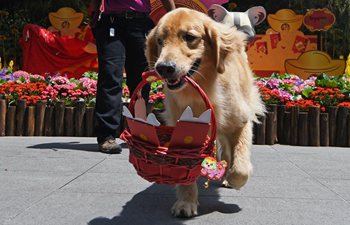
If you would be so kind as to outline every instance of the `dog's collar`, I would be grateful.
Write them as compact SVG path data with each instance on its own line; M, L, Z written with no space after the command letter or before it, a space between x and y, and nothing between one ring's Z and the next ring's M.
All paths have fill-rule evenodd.
M196 60L192 65L192 66L187 74L187 76L192 76L194 73L195 72L197 71L200 65L201 61L200 57L199 59Z

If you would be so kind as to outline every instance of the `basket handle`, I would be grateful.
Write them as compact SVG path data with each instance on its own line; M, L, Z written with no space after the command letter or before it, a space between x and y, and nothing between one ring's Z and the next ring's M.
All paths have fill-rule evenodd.
M198 84L191 78L189 76L185 76L184 78L186 82L188 82L194 89L198 91L206 105L206 107L211 109L211 128L210 143L214 143L216 136L216 120L215 116L214 109L208 97ZM138 96L142 96L138 93L142 90L143 86L147 84L158 80L162 80L162 78L154 71L147 71L142 73L142 80L138 85L133 93L128 108L131 113L134 114L134 105L136 101Z

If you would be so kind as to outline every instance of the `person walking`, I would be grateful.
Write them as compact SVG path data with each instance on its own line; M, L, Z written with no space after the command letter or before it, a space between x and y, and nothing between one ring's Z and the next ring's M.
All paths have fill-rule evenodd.
M120 135L122 124L122 89L123 75L124 67L127 77L127 84L131 94L141 80L141 75L143 71L147 69L147 61L144 54L145 41L147 33L155 26L149 15L151 8L150 0L91 0L91 25L96 43L98 56L98 76L95 115L95 128L99 150L105 153L120 153L122 149L120 145L116 142L116 138ZM164 8L168 11L175 9L175 5L174 0L161 0Z

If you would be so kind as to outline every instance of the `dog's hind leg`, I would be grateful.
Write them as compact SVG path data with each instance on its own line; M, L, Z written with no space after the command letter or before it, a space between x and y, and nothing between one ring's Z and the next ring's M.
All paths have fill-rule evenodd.
M231 187L236 189L240 189L245 184L252 173L252 166L250 158L250 151L252 143L252 122L247 122L244 126L235 132L234 136L226 136L224 141L222 143L222 152L222 159L227 160L229 169L226 173L225 179L222 184L227 187Z
M195 182L189 185L177 185L176 188L177 201L176 201L171 210L173 215L177 217L192 217L197 215L198 201L198 192L197 183Z

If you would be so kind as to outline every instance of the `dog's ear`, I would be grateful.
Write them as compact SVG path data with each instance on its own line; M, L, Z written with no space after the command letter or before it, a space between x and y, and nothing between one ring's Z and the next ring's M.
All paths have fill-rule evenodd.
M209 44L212 48L215 60L218 73L225 73L225 62L226 58L229 53L234 52L241 54L245 49L246 42L246 38L245 34L237 30L236 28L227 26L227 25L215 22L210 20L205 26L205 32L208 39Z
M240 54L243 52L245 52L245 48L247 43L247 35L243 32L234 27L229 28L223 24L219 24L223 26L223 27L218 30L220 31L219 35L221 42L222 43L220 47L222 52L225 52L226 54L230 52L234 52Z
M156 38L156 29L157 29L156 27L152 29L147 36L146 41L145 55L147 59L148 63L150 67L153 67L158 58L158 48Z
M213 25L213 24L208 22L204 24L206 37L207 37L208 43L212 50L212 52L218 73L224 73L225 69L224 60L222 56L220 48L220 44L219 31Z

